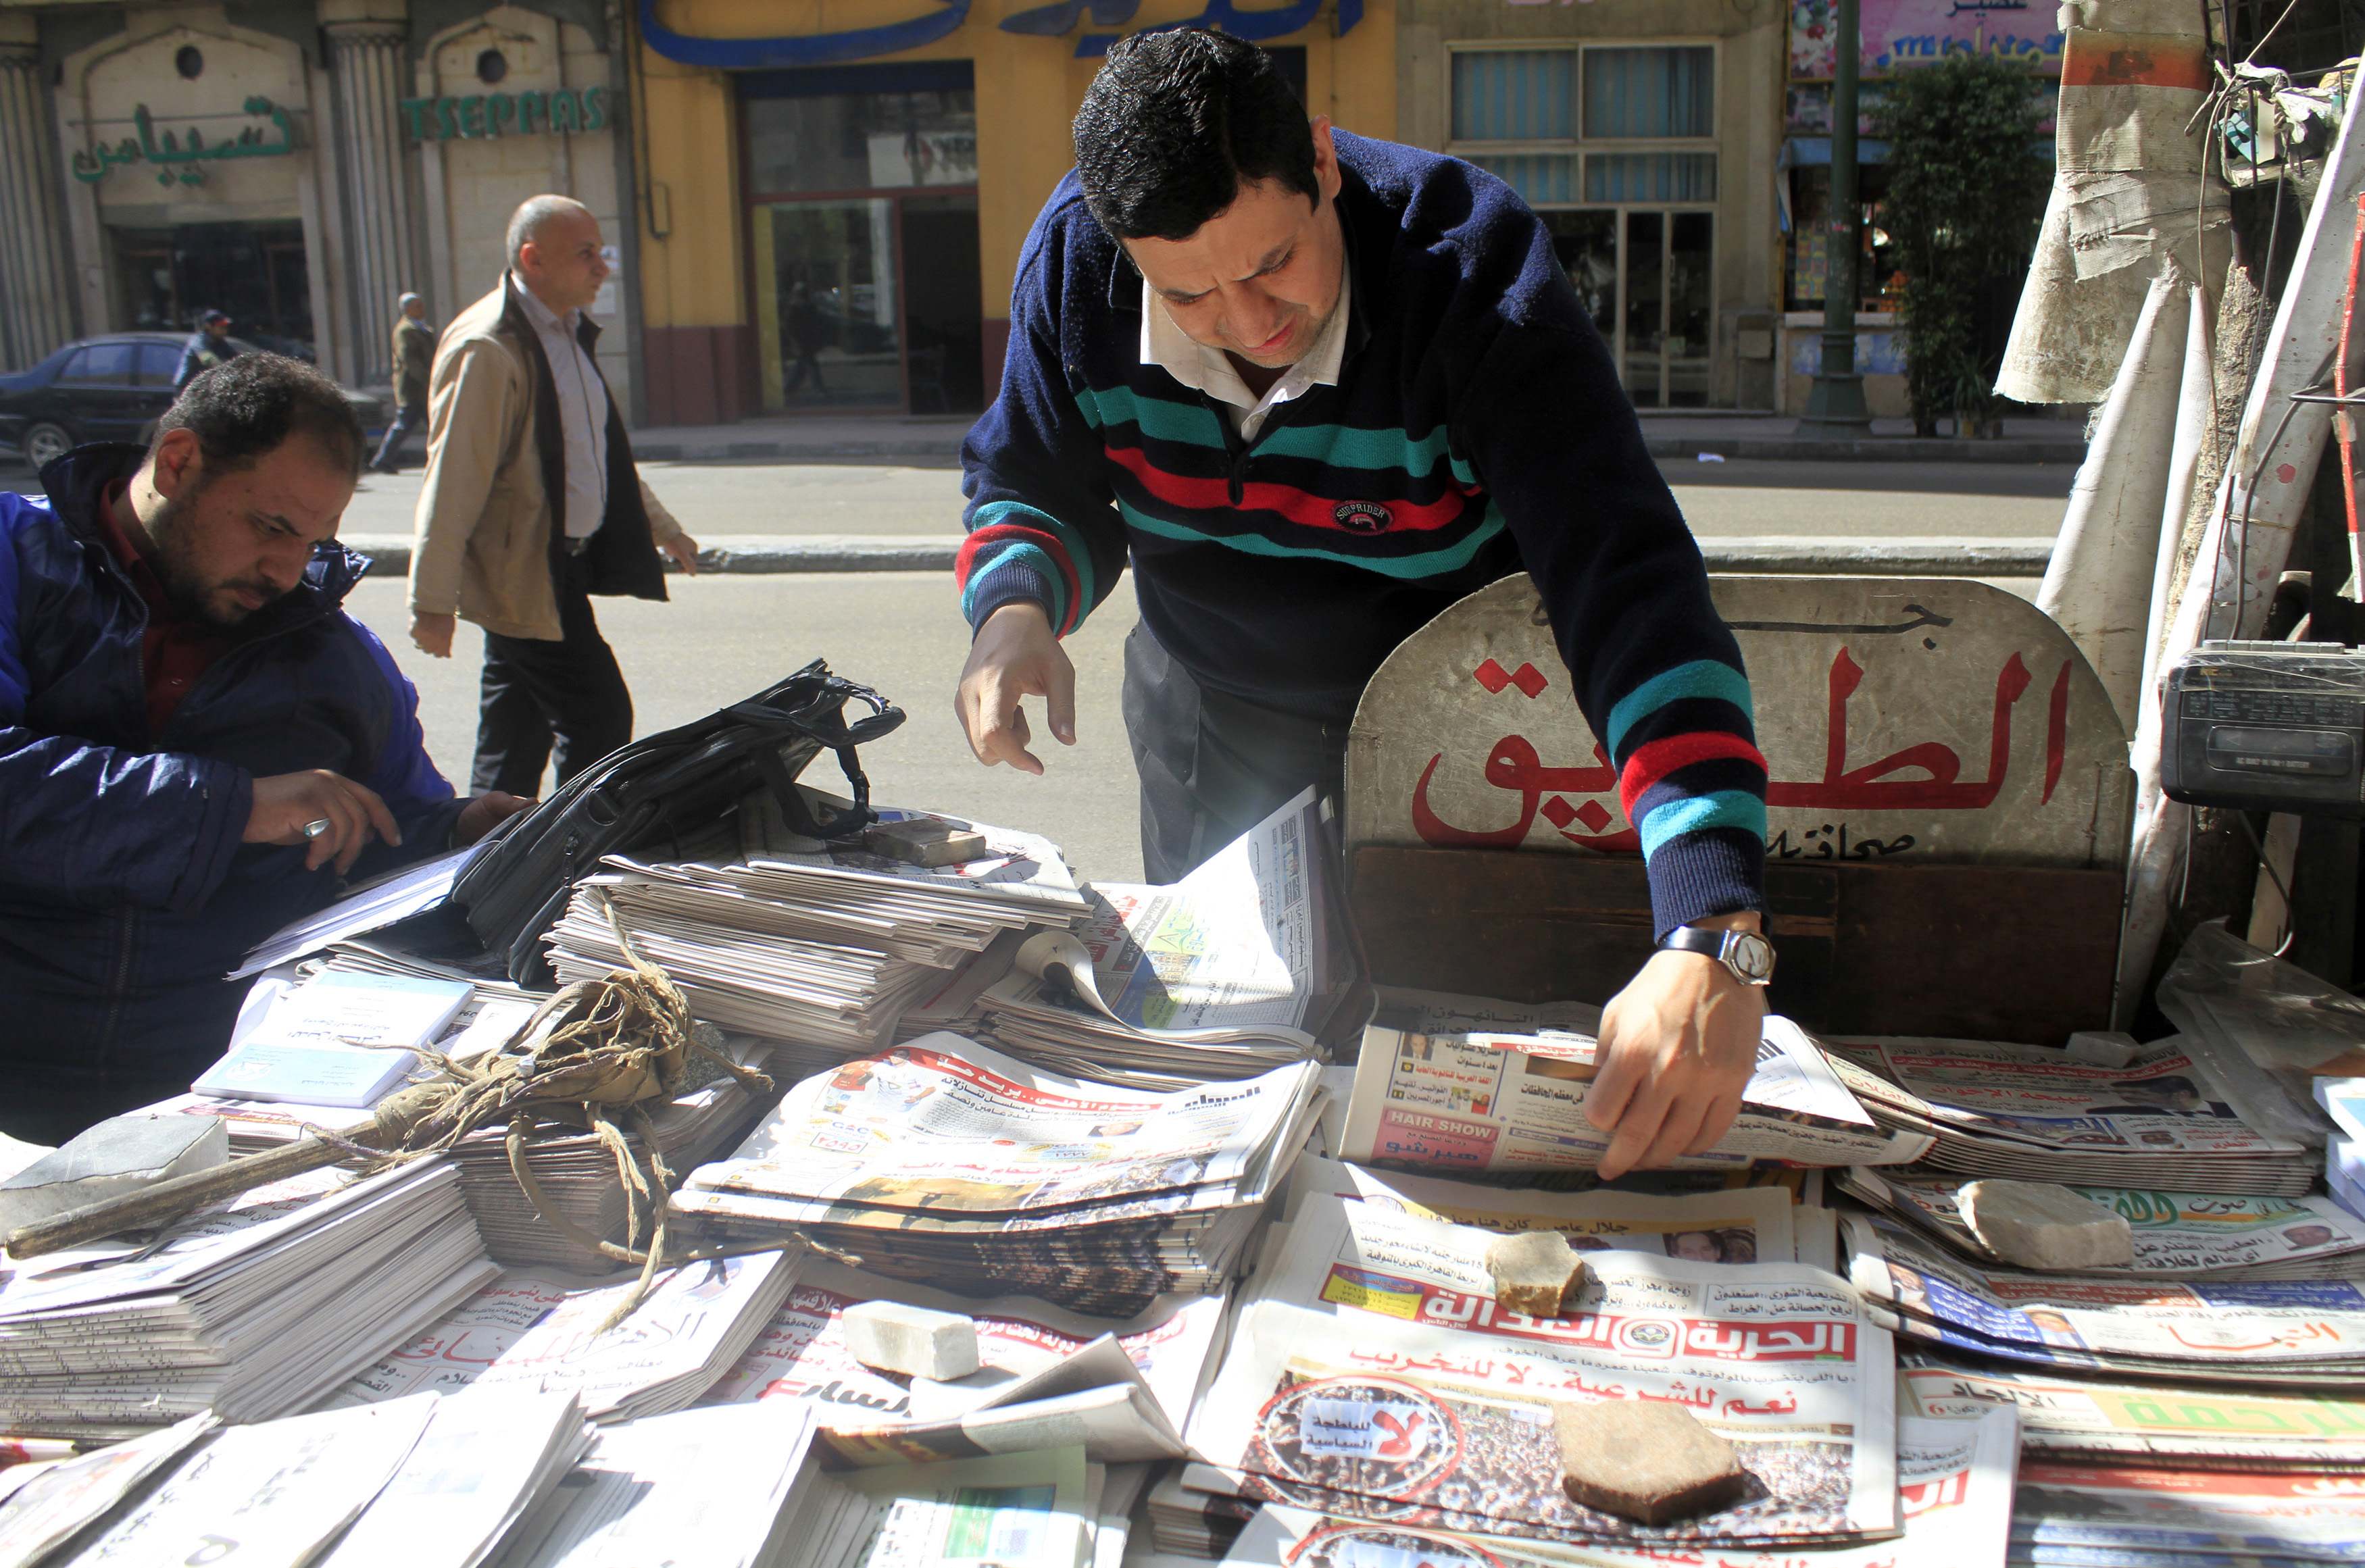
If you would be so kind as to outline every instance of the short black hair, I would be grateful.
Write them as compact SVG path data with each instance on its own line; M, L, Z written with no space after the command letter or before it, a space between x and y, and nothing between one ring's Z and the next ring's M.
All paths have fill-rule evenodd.
M256 351L244 353L191 378L158 422L151 451L171 431L187 429L196 436L207 470L224 472L246 468L298 433L314 440L326 454L358 475L365 446L362 424L340 386L314 367L288 357Z
M1088 89L1072 126L1079 176L1090 211L1114 239L1183 240L1232 205L1242 185L1274 180L1318 203L1314 140L1305 109L1272 57L1257 46L1203 28L1138 33L1115 42Z

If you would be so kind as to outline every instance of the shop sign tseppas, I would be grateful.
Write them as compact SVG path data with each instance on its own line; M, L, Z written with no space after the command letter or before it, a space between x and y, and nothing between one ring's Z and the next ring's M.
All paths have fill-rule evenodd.
M596 85L582 88L412 98L398 102L410 138L419 141L490 139L510 136L600 131L610 127L607 88Z

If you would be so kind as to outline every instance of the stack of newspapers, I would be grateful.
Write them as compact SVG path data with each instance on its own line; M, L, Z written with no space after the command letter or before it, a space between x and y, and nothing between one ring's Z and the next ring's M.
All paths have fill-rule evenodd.
M2365 1222L2326 1198L2187 1193L2081 1185L2072 1191L2129 1220L2135 1255L2129 1265L2077 1271L2102 1279L2232 1282L2346 1280L2365 1275ZM2004 1263L1980 1242L1958 1210L1959 1182L1925 1177L1914 1180L1857 1167L1839 1177L1837 1190L1919 1231L1948 1252L1984 1271Z
M1494 1171L1591 1169L1598 1164L1610 1140L1588 1121L1584 1109L1597 1070L1595 1036L1576 1030L1471 1028L1454 1002L1416 999L1384 1005L1364 1034L1342 1137L1344 1158L1363 1163ZM1766 1018L1755 1067L1732 1129L1709 1150L1674 1161L1678 1170L1746 1169L1754 1159L1785 1159L1809 1164L1886 1164L1912 1159L1930 1148L1929 1138L1878 1126L1839 1078L1813 1041L1785 1018Z
M2129 1279L2057 1276L1968 1261L1933 1238L1928 1228L1877 1214L1849 1214L1841 1221L1850 1275L1871 1319L1909 1338L2011 1362L2066 1371L2195 1383L2213 1382L2268 1387L2312 1388L2365 1374L2365 1295L2353 1283L2296 1280L2225 1284L2159 1272Z
M626 964L619 926L641 956L668 971L699 1016L726 1027L789 1041L831 1056L851 1055L891 1041L902 1013L943 988L950 973L1007 934L1069 925L1087 906L1057 847L1033 835L944 818L947 827L983 840L982 857L930 868L888 857L857 846L835 846L792 838L755 812L733 819L731 842L687 844L679 859L609 858L606 872L580 880L563 917L545 936L554 969L562 982L601 978ZM914 813L887 812L891 823L908 822Z
M1931 1140L1920 1160L1935 1172L2203 1193L2300 1194L2310 1190L2322 1159L2317 1148L2268 1129L2240 1090L2170 1039L2146 1046L2121 1067L2081 1059L2048 1047L1954 1040L1892 1038L1850 1046L1833 1042L1829 1058L1844 1081L1883 1127Z
M864 1270L973 1295L1026 1293L1083 1311L1128 1316L1161 1294L1216 1291L1235 1271L1267 1199L1302 1148L1319 1112L1318 1068L1301 1062L1245 1081L1163 1092L1087 1083L1039 1070L955 1035L935 1034L799 1083L732 1157L695 1170L673 1204L710 1238L736 1245L774 1245L800 1234L858 1257Z
M452 1153L461 1170L463 1192L492 1258L505 1264L604 1271L614 1263L545 1219L522 1191L510 1165L505 1128L496 1126L462 1141ZM645 1203L643 1236L630 1238L630 1202L613 1154L591 1130L544 1122L527 1136L522 1159L540 1190L543 1209L615 1246L646 1241ZM734 1144L778 1094L761 1095L745 1082L693 1053L686 1083L668 1100L647 1107L656 1148L644 1150L636 1133L626 1135L644 1162L652 1152L677 1176ZM768 1047L742 1036L723 1040L722 1051L740 1065L761 1071L770 1065Z
M1146 1088L1174 1089L1194 1082L1247 1078L1317 1055L1318 1045L1359 1025L1365 989L1340 924L1330 851L1312 790L1308 790L1171 887L1094 884L1085 890L1091 907L1076 932L1032 937L975 1002L972 1018L937 1020L1054 1071Z
M133 1434L208 1409L225 1420L254 1420L305 1407L465 1299L496 1274L462 1200L458 1172L448 1161L431 1158L362 1180L330 1169L261 1188L171 1226L150 1240L123 1237L17 1264L0 1279L0 1431L80 1437Z
M422 1392L521 1390L567 1393L590 1420L606 1423L668 1413L699 1401L768 1332L798 1275L789 1255L776 1251L685 1263L657 1274L647 1295L626 1318L608 1324L635 1287L639 1271L597 1280L541 1271L510 1270L404 1345L348 1380L324 1403L331 1407L382 1402Z
M877 1463L882 1456L938 1457L1081 1443L1089 1459L1107 1463L1173 1457L1181 1452L1179 1434L1219 1337L1227 1300L1221 1295L1164 1296L1128 1319L1093 1318L1023 1295L978 1300L807 1257L788 1299L753 1345L705 1396L710 1403L791 1400L813 1404L833 1450L857 1463ZM857 1361L844 1320L848 1308L880 1301L960 1314L974 1323L981 1368L974 1373L942 1382L885 1374Z

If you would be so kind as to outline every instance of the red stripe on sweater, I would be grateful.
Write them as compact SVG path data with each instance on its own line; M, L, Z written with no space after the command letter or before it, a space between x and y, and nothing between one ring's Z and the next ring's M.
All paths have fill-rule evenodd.
M1736 734L1712 732L1675 735L1647 744L1631 754L1621 772L1620 801L1631 821L1636 803L1647 790L1677 769L1702 761L1737 759L1754 763L1762 771L1765 767L1765 759L1754 745Z
M1227 481L1220 477L1196 478L1174 475L1155 466L1139 448L1107 446L1107 456L1134 474L1151 496L1171 505L1198 510L1262 510L1274 512L1301 526L1334 532L1361 534L1367 531L1344 527L1335 515L1336 508L1351 498L1322 498L1294 487L1266 482L1245 482L1238 506L1231 500ZM1470 495L1458 489L1432 503L1419 504L1396 499L1384 502L1391 518L1390 532L1429 532L1449 526L1464 516Z
M1007 523L992 525L968 533L956 554L956 592L965 590L975 562L976 552L983 545L1006 541L1035 544L1045 549L1056 562L1064 578L1067 600L1065 624L1054 630L1062 637L1073 629L1082 610L1078 574L1064 545L1049 532Z

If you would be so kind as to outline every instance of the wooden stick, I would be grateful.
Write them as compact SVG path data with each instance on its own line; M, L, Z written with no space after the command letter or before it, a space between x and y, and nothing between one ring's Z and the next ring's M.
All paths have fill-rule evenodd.
M454 1090L448 1082L412 1086L385 1101L371 1120L337 1143L309 1137L286 1147L173 1179L28 1224L8 1234L6 1248L10 1258L22 1260L95 1241L120 1232L153 1228L195 1209L275 1182L333 1164L350 1156L349 1142L378 1149L399 1140L414 1125L447 1103Z

